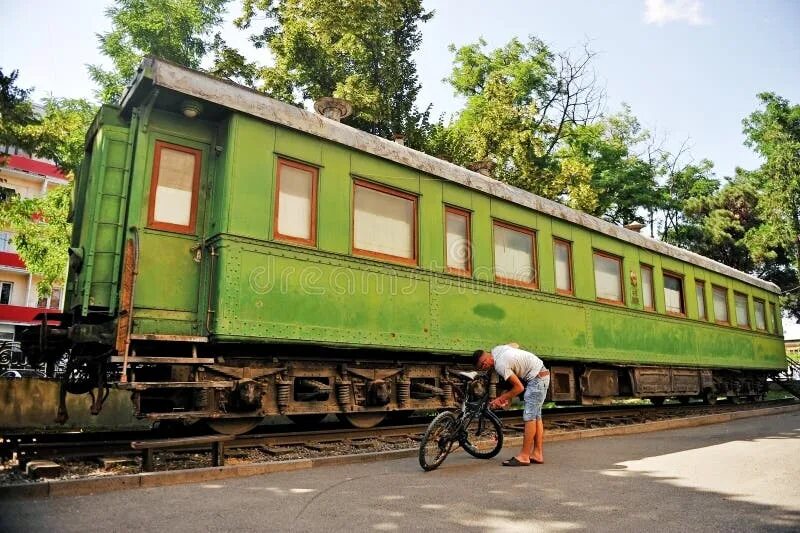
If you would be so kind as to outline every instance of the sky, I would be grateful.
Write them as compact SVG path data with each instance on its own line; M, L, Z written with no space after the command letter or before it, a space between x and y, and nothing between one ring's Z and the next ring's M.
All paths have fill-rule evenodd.
M691 151L686 161L707 158L714 162L718 179L733 175L735 167L756 168L760 161L744 144L741 121L758 107L757 93L769 90L800 104L800 0L624 0L559 2L531 0L424 0L425 9L435 10L435 16L422 26L423 44L415 57L422 89L417 104L422 108L433 103L433 117L458 111L462 103L443 80L450 74L453 59L447 45L462 46L484 38L491 49L505 45L513 36L525 40L530 34L544 40L553 50L579 52L586 42L597 54L593 67L607 95L606 112L615 113L626 102L644 127L665 141L665 148L675 151L686 141ZM97 50L96 34L111 29L104 13L111 0L82 0L70 3L60 0L0 0L0 66L4 71L20 69L20 86L35 87L35 96L92 97L94 88L85 68L85 64L108 64ZM248 45L246 36L228 24L223 36L252 58L266 64L268 57ZM234 0L228 21L238 14L239 1Z

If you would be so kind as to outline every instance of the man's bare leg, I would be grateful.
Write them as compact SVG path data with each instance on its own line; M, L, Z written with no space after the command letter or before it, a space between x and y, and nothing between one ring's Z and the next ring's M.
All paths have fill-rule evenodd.
M532 439L531 446L527 449L531 450L529 456L530 460L540 463L543 463L543 435L544 431L542 418L537 418L535 421L535 427L534 438ZM527 429L527 422L526 427Z
M516 457L518 461L525 463L529 463L531 458L530 451L534 445L536 431L536 421L525 422L522 448L520 452Z

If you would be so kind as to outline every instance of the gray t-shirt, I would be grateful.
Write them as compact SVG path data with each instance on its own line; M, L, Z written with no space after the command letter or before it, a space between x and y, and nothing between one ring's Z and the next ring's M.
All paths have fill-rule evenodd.
M494 347L491 352L495 362L494 367L497 373L506 381L513 372L521 381L527 381L535 377L544 367L543 361L531 352L526 351L507 345L502 345Z

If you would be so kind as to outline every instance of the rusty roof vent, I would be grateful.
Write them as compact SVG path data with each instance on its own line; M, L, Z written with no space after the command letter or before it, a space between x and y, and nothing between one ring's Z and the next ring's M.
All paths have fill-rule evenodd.
M629 230L639 233L641 229L645 227L645 225L637 221L634 221L624 225L623 227Z
M468 169L476 172L485 176L490 177L492 172L496 166L496 163L488 159L482 160L470 163L467 166Z
M314 108L316 112L328 118L336 121L340 121L352 114L352 104L343 99L331 97L322 97L314 103Z

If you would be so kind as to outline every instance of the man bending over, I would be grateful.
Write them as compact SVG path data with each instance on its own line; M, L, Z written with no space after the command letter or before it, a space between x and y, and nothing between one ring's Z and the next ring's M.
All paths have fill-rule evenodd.
M493 368L512 387L489 403L492 409L502 408L508 405L511 399L525 391L523 418L525 423L522 449L516 456L503 462L503 466L527 466L532 463L543 464L543 436L542 407L550 382L550 376L541 359L532 353L519 349L519 345L514 342L494 347L491 352L476 350L473 354L473 363L481 372Z

